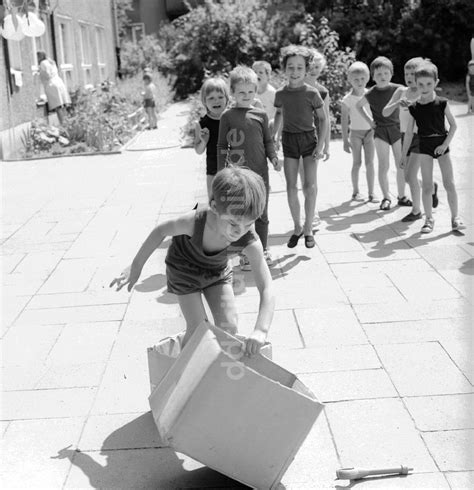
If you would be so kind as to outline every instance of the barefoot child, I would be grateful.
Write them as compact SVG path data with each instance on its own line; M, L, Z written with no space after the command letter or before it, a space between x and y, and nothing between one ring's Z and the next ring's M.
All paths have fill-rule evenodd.
M362 147L364 151L369 202L379 202L374 194L374 183L375 179L374 162L374 155L375 151L374 140L374 132L369 122L364 119L356 108L356 104L366 93L366 85L369 80L370 75L368 66L364 63L357 61L349 65L348 74L348 80L352 87L349 93L344 96L341 103L341 121L344 150L348 153L352 153L352 167L351 176L353 189L352 196L352 200L358 201L362 201L363 199L359 191L359 172L362 165Z
M218 169L222 169L228 163L241 166L246 166L262 177L266 188L266 199L263 213L257 217L255 228L263 247L265 260L269 266L273 265L272 257L268 248L268 229L269 223L268 214L269 178L267 158L271 161L276 171L280 169L268 123L268 118L264 110L253 106L258 84L257 75L252 69L242 66L238 66L230 72L230 85L231 93L235 101L235 105L224 112L221 118L217 148L218 152ZM241 269L247 271L251 269L251 264L244 253L240 258Z
M355 106L361 114L374 129L375 147L378 159L378 176L383 198L380 205L381 210L389 210L391 206L388 175L389 167L389 153L391 147L396 165L397 174L398 206L412 206L412 202L405 196L405 178L404 171L399 166L401 154L401 140L399 112L396 108L389 117L384 117L382 111L400 85L390 82L393 75L393 64L388 58L381 56L373 60L370 66L371 75L375 83ZM368 115L363 107L370 106L372 117Z
M316 190L317 160L322 158L328 124L323 101L317 89L305 83L305 78L309 68L312 55L309 49L303 46L290 45L281 49L282 61L281 65L287 77L288 83L276 91L275 106L277 110L275 118L274 136L279 134L280 126L283 122L282 142L284 158L284 168L287 187L287 198L294 225L294 231L287 244L288 248L294 248L303 234L306 248L313 248L315 244L312 225L315 212ZM303 185L305 218L303 226L301 224L297 182L299 161L302 156L304 171L304 181ZM314 119L315 115L319 118L318 133L316 137Z
M272 320L275 304L270 273L264 259L261 243L254 230L254 221L264 210L266 199L266 189L262 178L248 169L229 167L217 173L212 184L212 194L209 207L187 213L179 217L164 221L153 230L140 248L131 265L112 281L111 286L117 285L117 291L127 285L129 292L139 278L144 264L168 235L173 237L165 259L168 291L177 295L180 307L186 322L186 331L183 341L183 345L188 341L197 326L207 318L203 303L204 296L212 313L215 324L232 334L237 333L237 315L232 284L232 266L229 259L231 254L244 250L251 264L260 297L259 310L254 330L246 342L246 354L251 355L257 353L264 343Z
M194 146L196 153L201 154L206 150L206 178L208 198L210 199L211 193L212 180L217 172L217 143L218 139L220 118L227 106L229 101L229 93L226 82L220 78L209 78L204 83L201 89L201 101L206 110L206 115L199 120L195 125L195 133Z
M397 106L399 110L401 136L401 141L403 146L404 139L408 124L409 116L409 106L415 102L419 96L418 90L415 81L415 69L426 60L418 56L407 61L404 67L404 72L406 87L400 87L396 90L391 99L382 112L384 116L389 116ZM407 166L404 168L406 180L409 185L413 203L411 212L400 221L405 222L411 222L421 218L422 214L420 206L421 193L418 179L418 175L420 167L418 156L419 152L419 143L416 124L413 131L413 138L408 153ZM432 196L432 205L435 209L438 205L438 200L437 193L438 185L435 181Z
M452 164L449 153L449 146L456 130L456 123L447 103L447 99L436 96L435 89L438 83L438 73L437 68L432 62L425 62L415 69L415 80L419 96L418 100L408 108L410 115L402 151L402 161L406 166L408 158L408 151L412 142L415 122L418 129L419 143L419 157L422 179L422 200L426 218L421 233L432 233L434 225L432 210L433 168L433 158L438 159L449 206L451 211L451 224L453 232L463 229L464 225L458 214L458 200L454 181ZM445 118L450 126L447 133L445 126Z

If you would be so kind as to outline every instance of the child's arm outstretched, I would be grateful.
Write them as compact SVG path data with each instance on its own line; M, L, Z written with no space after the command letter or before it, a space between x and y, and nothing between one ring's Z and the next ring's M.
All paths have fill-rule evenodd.
M254 330L247 340L245 351L247 355L252 355L258 352L265 342L272 320L275 307L275 299L274 295L271 275L263 255L263 249L260 241L258 240L249 244L243 251L248 258L252 269L254 278L260 297L259 310Z
M209 140L209 128L201 128L200 124L196 121L194 131L194 148L197 154L202 154L206 150L207 144Z
M372 129L375 129L375 124L374 120L370 117L364 107L370 103L368 101L365 95L356 103L356 110L358 110L362 117L368 122Z
M398 164L401 169L406 168L408 160L408 151L412 142L414 131L415 121L411 114L409 116L407 128L405 135L403 139L403 143L400 162Z
M133 260L131 265L126 268L121 274L110 283L109 287L117 286L117 292L128 284L127 290L130 291L138 280L142 271L143 267L150 256L160 245L167 236L175 236L185 234L192 236L193 232L195 212L193 211L178 218L167 220L160 224L151 232L142 245Z
M448 104L446 102L445 112L445 116L448 122L449 126L449 130L447 135L443 143L436 148L435 147L434 153L438 155L443 155L446 151L453 138L457 128L457 125L455 119L452 114Z
M350 115L349 108L343 100L341 103L341 129L343 141L343 148L346 153L351 153L351 146L349 138L349 123Z
M396 89L388 103L385 106L382 111L382 115L385 117L389 117L393 112L399 105L402 105L402 97L405 90L406 90L405 87L400 87Z

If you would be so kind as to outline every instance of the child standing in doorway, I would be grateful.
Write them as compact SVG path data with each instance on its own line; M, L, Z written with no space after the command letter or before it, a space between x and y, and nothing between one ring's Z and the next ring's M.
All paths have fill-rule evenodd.
M399 109L395 109L389 117L384 117L382 111L389 101L394 93L401 85L390 82L393 75L393 64L388 58L381 56L373 60L370 66L371 75L375 83L355 106L374 130L375 147L378 159L378 177L383 197L379 208L385 211L390 209L391 205L388 176L389 166L389 155L391 147L396 165L396 174L399 206L412 206L412 201L405 196L405 177L403 169L399 165L401 158L401 137L399 115ZM370 107L372 114L372 118L365 110L366 105Z
M341 103L341 121L344 152L352 153L352 165L351 176L353 189L352 196L352 200L357 201L362 201L364 200L359 190L359 172L362 165L362 148L364 151L368 197L368 202L378 202L374 192L374 183L375 179L374 160L375 149L374 142L374 132L369 122L361 116L360 112L356 109L356 105L366 93L366 85L369 81L370 75L368 66L364 62L356 61L349 66L347 76L352 88L349 93L344 96Z
M311 51L303 46L290 45L281 49L282 60L281 64L289 82L276 91L275 104L277 110L275 118L274 136L279 134L280 126L283 122L282 141L284 160L284 168L287 187L287 198L294 225L294 230L287 244L288 248L294 248L303 234L306 248L311 248L315 246L312 225L315 211L316 191L317 160L323 157L323 151L328 124L323 101L318 90L304 82L312 59ZM301 157L303 159L304 173L303 191L305 199L305 219L302 227L301 223L297 184L299 161ZM316 136L314 120L315 115L319 120L318 133Z
M237 314L232 284L232 268L229 256L243 250L250 260L260 296L259 311L254 330L246 342L246 354L252 355L258 352L264 343L272 320L275 304L270 272L264 261L262 246L254 230L254 222L262 213L266 204L266 187L261 177L248 169L236 168L226 168L216 174L212 184L212 194L209 207L196 210L162 222L152 231L138 251L130 267L110 283L119 290L125 286L130 291L139 278L144 264L168 235L173 237L165 259L168 291L177 295L180 307L186 322L186 331L183 341L183 347L198 325L207 318L203 302L203 295L209 306L215 324L232 334L237 333Z
M447 198L451 213L451 226L453 231L458 231L464 228L464 224L458 214L458 199L454 181L453 170L449 152L449 145L453 138L457 126L454 118L447 103L447 99L437 96L435 90L439 81L437 68L432 62L425 62L415 69L415 82L420 96L415 103L409 106L410 115L402 151L402 161L406 166L408 158L408 151L412 142L415 123L418 129L419 143L419 156L422 179L422 198L425 215L425 221L420 233L432 233L434 226L432 210L433 168L433 159L438 159L444 186L447 193ZM445 118L449 125L449 131L446 131Z
M156 105L155 98L156 88L153 82L150 74L147 71L143 76L144 87L144 91L142 92L143 98L143 104L148 120L149 124L148 129L156 129L157 127Z
M280 167L269 128L267 115L264 110L253 106L258 84L257 74L251 69L244 66L238 66L230 72L230 89L236 105L228 109L222 115L220 123L217 148L218 152L218 169L224 168L229 163L241 166L246 166L262 177L266 190L266 198L264 211L256 220L255 229L262 243L265 260L269 266L274 264L268 246L268 229L269 225L268 214L269 178L267 157L278 171ZM251 264L244 253L240 258L241 269L245 271L251 270Z
M206 115L201 118L195 125L195 131L194 148L197 153L201 154L206 150L206 179L208 198L210 199L211 195L212 181L217 171L217 148L220 120L222 114L227 107L229 100L229 91L226 82L221 78L208 78L202 86L200 94L201 101L206 110Z

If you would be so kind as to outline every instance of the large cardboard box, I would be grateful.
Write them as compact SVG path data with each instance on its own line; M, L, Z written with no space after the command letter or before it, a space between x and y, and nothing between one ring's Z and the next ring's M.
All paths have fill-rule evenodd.
M155 389L172 366L182 350L182 342L185 332L183 331L177 335L164 338L156 345L147 349L148 364L150 384L150 393ZM239 335L231 336L221 329L207 322L207 327L211 329L215 334L223 349L234 357L241 357L241 348L244 341L245 337ZM267 342L260 350L261 354L272 360L272 350L271 343Z
M171 447L224 474L254 488L263 489L275 489L323 407L312 393L292 374L263 356L243 357L233 348L225 349L226 338L235 346L235 339L224 332L209 328L205 322L200 325L159 384L155 388L149 398L153 416L161 436Z

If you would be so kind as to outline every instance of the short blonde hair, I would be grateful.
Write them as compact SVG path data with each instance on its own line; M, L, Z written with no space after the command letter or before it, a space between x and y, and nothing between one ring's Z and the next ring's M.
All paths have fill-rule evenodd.
M229 94L229 90L227 84L225 80L219 77L212 77L214 78L209 78L205 80L202 86L200 91L201 101L203 105L207 111L206 103L206 99L209 94L214 91L220 92L225 96L226 100L226 106L230 98Z
M256 88L258 84L258 78L256 73L250 68L242 65L239 65L231 71L229 75L230 85L231 91L233 91L238 83L245 83L254 84Z
M272 72L272 68L270 64L266 61L262 60L256 60L252 65L252 69L255 70L260 67L262 67L265 71L268 77L269 76L270 76Z
M353 74L359 73L363 73L367 75L368 79L370 77L370 73L369 68L366 64L360 61L355 61L349 66L347 74L349 76Z
M230 165L225 168L217 172L212 182L211 196L211 200L214 200L216 208L219 214L229 214L235 216L243 216L255 221L264 211L266 200L266 190L264 182L261 176L249 169L244 167L235 167Z
M425 62L429 62L431 60L421 57L415 57L410 59L405 63L404 68L406 70L410 69L415 70L417 69L419 65Z
M312 59L310 63L310 66L316 62L319 61L321 62L321 70L322 70L326 67L327 63L327 59L326 58L321 52L314 48L311 48L310 51L312 55Z

